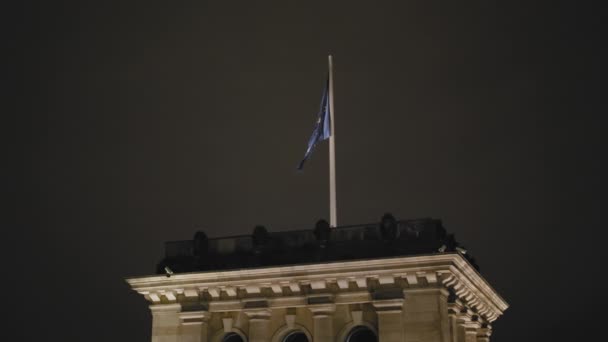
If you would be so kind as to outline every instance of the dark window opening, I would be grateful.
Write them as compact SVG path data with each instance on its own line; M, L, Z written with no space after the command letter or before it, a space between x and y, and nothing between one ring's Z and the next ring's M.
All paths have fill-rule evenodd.
M244 342L243 340L238 334L234 333L228 333L223 337L222 342Z
M299 331L294 331L296 332L289 333L283 340L283 342L309 342L308 338L307 337L304 333Z
M370 329L364 326L358 326L353 328L347 337L345 342L377 342L378 339L375 333Z

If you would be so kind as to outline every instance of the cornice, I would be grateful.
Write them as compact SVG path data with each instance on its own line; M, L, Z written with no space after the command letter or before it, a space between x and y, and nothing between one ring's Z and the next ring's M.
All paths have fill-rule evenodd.
M220 311L243 307L242 300L248 301L254 298L265 298L271 306L287 304L306 305L300 298L331 292L334 303L359 301L368 302L372 299L367 293L386 288L402 288L405 292L428 288L444 288L452 291L464 305L486 320L492 322L501 315L508 305L498 294L462 256L456 253L438 254L326 263L234 270L228 271L175 274L169 277L163 276L138 277L126 279L132 288L154 304L206 301L210 308L216 308Z

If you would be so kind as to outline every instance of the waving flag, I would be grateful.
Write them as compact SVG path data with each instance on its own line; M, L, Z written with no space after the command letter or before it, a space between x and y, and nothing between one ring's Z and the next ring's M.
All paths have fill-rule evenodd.
M302 170L304 164L311 154L315 147L318 142L328 139L331 135L331 118L329 102L328 95L329 84L329 80L328 80L323 91L321 103L317 121L315 127L311 136L309 140L307 149L305 153L304 157L298 166L298 170Z
M330 222L330 227L337 227L337 205L336 176L335 120L334 103L334 95L333 86L334 82L333 75L333 59L331 55L328 56L328 76L322 96L321 104L316 124L308 143L307 149L305 153L304 157L298 166L298 170L302 170L304 164L311 154L318 142L328 139L329 141L328 147L329 167L329 192Z

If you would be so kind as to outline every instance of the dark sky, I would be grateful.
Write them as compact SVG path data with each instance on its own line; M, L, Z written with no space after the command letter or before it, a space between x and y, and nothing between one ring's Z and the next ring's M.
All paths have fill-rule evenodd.
M335 98L339 219L341 224L373 223L387 210L399 218L437 217L477 259L484 276L512 306L495 325L494 341L576 341L604 329L606 293L603 278L606 249L606 130L605 79L601 72L606 42L600 30L607 16L582 2L472 1L329 2L283 0L268 5L255 1L144 1L107 2L24 1L2 10L5 97L2 124L4 146L3 193L9 196L8 216L3 215L3 277L5 309L13 318L12 329L18 341L150 341L150 318L145 301L125 284L124 277L153 273L167 240L190 239L198 228L212 237L250 233L256 224L264 224L272 231L309 228L318 218L328 218L327 145L323 142L300 175L295 170L312 130L326 72L327 53L335 56Z

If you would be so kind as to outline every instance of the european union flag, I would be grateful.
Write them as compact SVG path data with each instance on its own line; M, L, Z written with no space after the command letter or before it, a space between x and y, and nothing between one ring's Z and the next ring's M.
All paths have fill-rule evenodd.
M328 91L329 79L326 83L323 93L319 112L318 117L316 124L312 134L309 140L307 149L303 159L298 166L298 170L302 170L304 163L308 159L317 143L324 140L328 139L331 135L331 120L328 96Z

